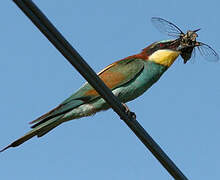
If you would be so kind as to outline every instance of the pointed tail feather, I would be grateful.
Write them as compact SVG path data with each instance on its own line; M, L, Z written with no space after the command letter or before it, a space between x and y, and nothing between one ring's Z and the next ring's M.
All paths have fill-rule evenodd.
M13 142L12 143L1 150L0 151L1 152L2 152L11 147L16 147L22 144L28 140L35 136L41 137L56 127L62 123L61 117L62 119L63 115L60 115L60 116L53 118L41 124L34 128L30 131L20 138Z
M11 147L15 147L18 146L31 138L35 136L38 132L38 131L34 129L30 131L23 136L12 143L6 147L1 150L0 151L1 152L2 152Z

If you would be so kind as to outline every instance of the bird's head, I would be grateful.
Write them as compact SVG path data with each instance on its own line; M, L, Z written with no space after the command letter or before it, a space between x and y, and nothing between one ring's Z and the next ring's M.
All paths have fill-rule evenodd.
M193 50L195 47L201 45L195 39L199 36L196 32L200 30L201 29L197 29L197 30L192 31L188 30L186 34L182 34L181 33L180 38L173 40L165 40L156 42L147 47L148 48L143 49L143 52L147 54L149 58L148 59L162 65L167 66L169 67L176 59L180 54L183 59L185 64L191 57Z
M154 63L160 64L167 67L171 66L176 59L181 53L181 51L176 49L179 47L179 42L176 40L162 40L164 41L159 41L152 44L143 50L142 52L147 54L148 56L148 60L151 61L156 62Z

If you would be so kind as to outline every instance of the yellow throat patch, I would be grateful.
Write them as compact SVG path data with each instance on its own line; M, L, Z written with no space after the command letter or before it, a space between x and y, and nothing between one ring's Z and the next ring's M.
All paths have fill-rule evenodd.
M149 56L149 61L152 61L158 64L165 66L170 67L176 59L180 54L180 52L178 51L171 50L161 49L163 50L158 50L153 53L153 54Z

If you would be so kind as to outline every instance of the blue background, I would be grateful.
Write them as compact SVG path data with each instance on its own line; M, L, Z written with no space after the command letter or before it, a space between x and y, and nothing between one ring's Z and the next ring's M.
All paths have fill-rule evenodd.
M18 148L12 148L0 155L1 179L8 180L16 179L27 180L51 179L55 180L66 179L75 179L79 180L96 179L114 180L121 179L133 180L156 179L172 179L168 173L111 109L86 118L66 123L40 139L34 138ZM153 16L158 16L166 19L176 24L184 31L191 29L201 28L198 40L209 44L219 53L220 46L219 39L219 8L220 4L218 0L208 1L193 1L189 0L181 1L170 0L152 1L139 0L133 1L117 0L105 1L101 0L87 1L51 1L37 0L36 3L70 42L97 72L112 62L141 51L141 49L158 40L168 39L168 37L158 32L152 25L149 19ZM138 120L154 138L189 179L220 179L220 156L219 106L220 86L219 82L220 64L204 61L198 53L194 60L184 65L180 57L155 85L139 98L127 105L135 112ZM2 148L29 130L28 122L43 114L57 105L79 88L85 80L79 74L62 56L15 5L12 1L2 1L0 14L1 18L1 33L0 78L1 85L0 102L1 121L0 132L0 144Z

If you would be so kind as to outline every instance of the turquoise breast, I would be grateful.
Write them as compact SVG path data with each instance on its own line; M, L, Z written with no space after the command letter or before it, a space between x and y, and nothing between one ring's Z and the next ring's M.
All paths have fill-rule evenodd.
M158 64L157 64L151 61L145 61L145 64L144 69L140 73L135 79L120 87L115 90L116 91L120 92L118 93L113 91L115 95L117 95L121 101L122 102L127 102L132 100L136 98L141 95L156 82L167 69L168 68L162 65Z

